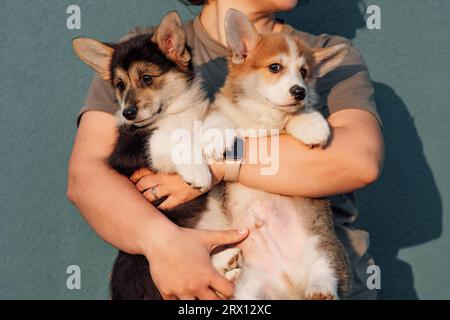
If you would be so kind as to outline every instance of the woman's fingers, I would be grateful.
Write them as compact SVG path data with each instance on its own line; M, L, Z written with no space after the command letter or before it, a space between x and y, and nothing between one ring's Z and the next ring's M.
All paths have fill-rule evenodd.
M146 190L142 193L143 195L148 201L153 202L154 202L162 198L170 195L168 190L163 186L165 185L156 185Z
M162 294L163 301L164 300L177 300L177 297L173 295L164 295Z
M192 295L180 295L179 300L196 300L196 297Z
M161 183L161 179L160 175L156 174L151 174L153 175L148 175L141 178L136 184L137 189L142 193L145 192L154 186L162 184Z
M220 300L219 296L211 289L205 289L205 290L198 294L197 296L199 300Z
M227 298L231 298L233 296L234 292L234 284L223 276L218 273L217 274L212 280L211 283L211 287L216 291L223 295L223 296Z
M243 229L241 230L235 230L213 231L203 231L203 235L205 236L206 243L207 243L211 251L215 248L224 245L233 244L238 243L246 239L249 234L249 229Z
M179 198L173 195L170 195L165 201L160 204L157 208L161 210L169 210L174 208L183 203Z
M144 177L150 175L154 174L153 173L150 169L146 168L141 168L134 172L132 176L130 178L131 181L135 184Z

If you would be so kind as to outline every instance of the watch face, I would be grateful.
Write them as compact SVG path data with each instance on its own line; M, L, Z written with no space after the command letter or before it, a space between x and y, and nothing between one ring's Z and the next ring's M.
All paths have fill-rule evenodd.
M232 149L227 149L225 152L225 159L228 160L242 160L244 156L244 143L243 139L239 138L235 138L235 141Z

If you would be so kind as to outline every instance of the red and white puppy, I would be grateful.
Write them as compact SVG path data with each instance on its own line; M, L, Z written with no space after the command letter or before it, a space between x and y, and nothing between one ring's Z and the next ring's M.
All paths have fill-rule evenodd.
M326 147L330 134L330 129L326 120L314 107L318 97L315 91L315 81L340 65L348 51L348 44L339 44L328 48L318 49L309 48L297 37L280 33L260 34L244 14L232 8L227 14L225 24L228 43L232 51L228 63L229 73L223 87L217 95L205 124L205 128L212 127L222 129L232 128L244 135L267 134L267 130L278 129L280 133L287 133L309 146ZM248 227L251 231L249 237L238 246L242 251L244 261L241 265L241 274L236 283L235 299L338 299L349 291L350 273L346 253L335 235L331 211L328 201L282 196L248 188L238 183L227 183L225 201L228 221L223 227L243 228ZM224 146L231 143L207 144L204 151L206 156L217 160L223 157Z

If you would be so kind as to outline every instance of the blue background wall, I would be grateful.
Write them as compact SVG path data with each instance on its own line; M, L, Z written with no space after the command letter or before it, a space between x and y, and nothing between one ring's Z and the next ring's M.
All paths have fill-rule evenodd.
M165 12L176 8L185 20L191 18L196 9L189 10L175 0L140 0L126 1L114 0L78 1L56 0L2 0L0 14L1 47L0 52L0 220L0 298L63 299L107 299L108 273L116 251L100 240L65 198L67 164L75 131L75 120L93 72L75 57L71 49L71 39L82 35L112 41L124 34L134 25L151 25L157 23ZM352 39L367 61L376 89L376 98L383 121L387 152L384 174L378 183L358 193L362 214L358 224L371 232L372 252L381 268L382 282L381 298L450 298L450 176L447 162L450 157L450 143L447 128L450 117L450 2L446 0L313 0L282 17L297 28L317 34L323 32L345 36ZM365 6L376 3L382 10L382 30L370 31L365 27ZM71 31L66 28L66 7L74 3L81 7L82 30ZM66 267L73 264L80 265L82 272L82 290L66 289Z

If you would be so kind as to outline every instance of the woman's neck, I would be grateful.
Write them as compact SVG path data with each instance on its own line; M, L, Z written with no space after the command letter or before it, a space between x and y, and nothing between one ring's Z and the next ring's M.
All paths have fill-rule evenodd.
M204 6L200 15L200 20L203 26L212 38L226 46L227 46L224 23L226 12L231 8L237 9L247 15L250 20L255 26L258 31L262 33L267 32L277 32L281 30L281 23L277 22L273 13L269 13L255 10L254 5L249 5L248 2L240 0L229 0L225 1L209 1Z

